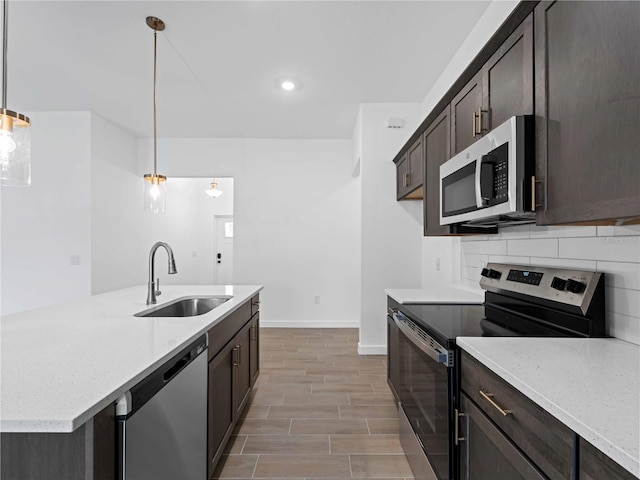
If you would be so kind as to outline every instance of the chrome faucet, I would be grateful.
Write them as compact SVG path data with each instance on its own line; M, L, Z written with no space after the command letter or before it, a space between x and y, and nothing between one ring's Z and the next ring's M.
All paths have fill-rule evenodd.
M167 251L168 257L168 274L177 274L174 256L171 248L166 242L158 242L152 246L149 256L149 273L148 290L146 304L148 305L157 303L156 297L161 294L159 287L159 278L154 282L155 275L154 270L154 259L157 248L162 247Z

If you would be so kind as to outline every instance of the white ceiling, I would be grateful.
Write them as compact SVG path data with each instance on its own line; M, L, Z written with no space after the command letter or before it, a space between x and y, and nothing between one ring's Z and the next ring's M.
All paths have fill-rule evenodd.
M91 110L140 137L152 136L153 32L144 21L149 14L165 20L166 30L158 35L158 137L346 138L350 138L360 102L421 102L457 49L488 6L488 1L128 1L36 1L14 0L10 4L9 27L8 108L22 112ZM291 77L302 83L300 91L284 92L276 87L277 78Z

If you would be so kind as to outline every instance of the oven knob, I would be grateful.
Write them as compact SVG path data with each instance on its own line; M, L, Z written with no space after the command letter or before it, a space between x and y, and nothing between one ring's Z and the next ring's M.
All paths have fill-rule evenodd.
M501 277L501 273L499 271L491 269L483 268L481 272L481 275L488 278L494 279L498 279Z
M565 290L567 283L567 281L558 277L553 277L551 284L551 287L557 290L561 291Z
M569 292L576 293L576 294L581 293L585 290L586 286L587 285L582 282L581 282L569 279L568 281L567 279L567 285L566 287Z

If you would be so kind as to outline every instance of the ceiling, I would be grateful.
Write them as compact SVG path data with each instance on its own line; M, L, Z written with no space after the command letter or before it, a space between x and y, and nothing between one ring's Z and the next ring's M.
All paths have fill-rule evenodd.
M151 14L165 20L166 30L158 34L158 137L350 138L360 103L421 102L490 2L486 1L173 1L36 1L14 0L10 3L9 24L8 108L24 112L51 111L91 111L125 128L137 137L152 137L153 33L144 20ZM303 85L291 93L278 89L277 79L292 78Z

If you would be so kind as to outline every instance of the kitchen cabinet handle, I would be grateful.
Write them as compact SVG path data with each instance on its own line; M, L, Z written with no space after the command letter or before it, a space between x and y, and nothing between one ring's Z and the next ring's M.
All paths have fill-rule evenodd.
M510 414L514 414L512 410L506 410L502 408L496 403L492 400L493 394L479 390L480 395L486 399L490 404L504 416L506 416Z
M239 346L237 346L232 349L232 362L233 366L238 366L239 364Z
M477 133L476 122L476 113L474 112L472 112L472 134L473 138L475 138Z
M459 442L465 440L465 438L459 436L459 417L464 417L465 413L459 413L458 409L454 409L454 429L455 441L455 445L459 445Z
M238 352L238 365L241 365L242 363L241 345L239 345L237 346Z
M537 181L535 176L531 176L531 210L534 211L536 210L536 207L542 207L542 204L540 204L536 203L536 187L538 184L542 184L542 182L541 181Z
M252 333L251 338L253 341L257 340L257 326L255 325L254 324L251 328Z

